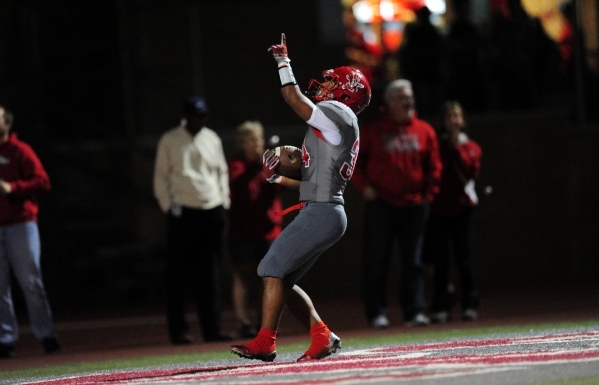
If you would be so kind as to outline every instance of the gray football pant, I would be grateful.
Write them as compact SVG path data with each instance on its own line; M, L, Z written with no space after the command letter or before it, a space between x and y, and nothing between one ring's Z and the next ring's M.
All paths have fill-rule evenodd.
M273 277L282 279L287 287L291 288L312 266L321 254L339 240L345 232L347 225L347 219L343 205L336 203L307 202L295 219L289 224L275 240L266 255L258 266L257 272L260 277Z

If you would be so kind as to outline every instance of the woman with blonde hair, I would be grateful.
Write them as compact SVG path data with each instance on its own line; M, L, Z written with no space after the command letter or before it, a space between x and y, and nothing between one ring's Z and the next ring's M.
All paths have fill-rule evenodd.
M262 298L258 293L262 286L260 278L256 274L257 266L268 250L272 242L281 231L282 217L274 214L282 209L281 199L282 185L268 183L262 169L262 156L264 152L264 130L260 121L245 121L236 129L236 144L239 152L228 161L231 202L229 214L229 253L233 271L232 294L233 309L238 322L238 335L244 338L253 338L257 333L255 325L261 317L251 314L251 298Z

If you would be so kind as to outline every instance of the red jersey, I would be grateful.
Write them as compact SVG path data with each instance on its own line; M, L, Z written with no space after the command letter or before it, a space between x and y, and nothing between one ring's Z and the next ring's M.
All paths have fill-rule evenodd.
M281 195L282 186L278 184L272 184L266 181L261 162L252 161L240 155L228 160L231 204L229 212L230 223L229 228L229 237L234 238L253 238L269 240L273 240L280 234L283 218L274 214L282 209Z
M435 130L426 122L415 117L408 124L399 124L392 122L387 114L383 113L379 118L368 124L360 133L360 143L359 154L355 170L351 181L362 192L369 184L376 190L380 198L394 206L405 207L418 204L424 200L432 200L438 189L442 169Z
M29 145L19 140L16 133L11 133L8 140L0 145L0 179L11 184L12 192L6 196L0 196L0 226L8 225L30 221L36 221L39 208L35 194L50 190L50 181L48 175L37 156Z
M439 191L434 200L431 210L436 213L445 217L449 217L457 215L466 207L471 207L477 205L477 198L474 199L466 193L465 188L466 184L470 181L474 181L479 175L481 167L481 161L482 151L479 145L475 142L468 138L465 134L460 133L457 144L451 144L445 139L440 140L440 149L443 168L441 183Z

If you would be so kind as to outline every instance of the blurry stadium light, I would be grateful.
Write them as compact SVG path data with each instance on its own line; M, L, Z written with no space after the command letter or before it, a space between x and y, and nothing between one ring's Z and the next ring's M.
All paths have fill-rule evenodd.
M395 20L395 16L394 5L392 1L388 0L382 0L380 3L380 14L382 19L386 21L393 21Z
M416 19L416 12L426 5L431 12L431 22L438 27L442 25L446 10L446 0L340 0L344 8L344 13L352 16L343 16L346 23L350 43L346 53L354 65L371 77L377 72L395 73L397 64L389 63L397 60L393 57L385 57L385 55L396 53L401 45L405 26ZM396 75L384 75L391 78Z
M425 0L425 4L429 9L431 11L432 15L440 15L445 14L446 10L446 4L445 0Z
M521 5L529 15L533 17L539 18L547 35L557 42L564 40L570 33L570 28L561 11L561 7L565 4L570 2L570 0L546 0L542 1L534 0L522 0Z
M433 18L438 18L446 13L446 0L360 0L352 3L349 1L343 1L346 6L350 6L353 14L357 22L364 24L369 24L385 22L401 22L406 23L412 21L414 12L426 5L431 12Z
M362 1L358 1L353 5L352 9L355 17L358 22L365 23L370 23L374 20L374 16L373 9L369 1L364 0Z
M387 52L395 52L399 49L403 35L403 26L399 23L391 23L381 32L381 36L383 44Z
M390 53L396 52L400 45L403 35L403 29L406 24L415 20L415 12L425 6L427 6L431 12L431 22L438 27L442 22L446 9L446 0L360 0L356 1L348 0L341 0L346 9L350 9L354 19L357 24L355 27L362 31L364 40L369 44L379 47Z

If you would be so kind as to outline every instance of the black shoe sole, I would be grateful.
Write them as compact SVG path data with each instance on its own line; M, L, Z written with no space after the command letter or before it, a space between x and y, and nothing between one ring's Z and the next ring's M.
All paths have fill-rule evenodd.
M255 359L260 360L266 362L273 362L276 357L276 350L267 355L261 355L247 354L232 347L231 347L230 351L234 354L235 354L242 358L251 359Z

